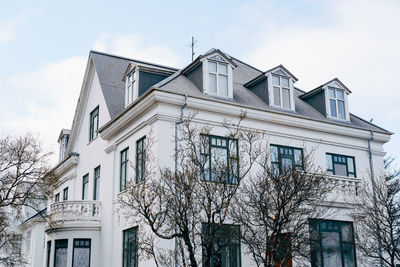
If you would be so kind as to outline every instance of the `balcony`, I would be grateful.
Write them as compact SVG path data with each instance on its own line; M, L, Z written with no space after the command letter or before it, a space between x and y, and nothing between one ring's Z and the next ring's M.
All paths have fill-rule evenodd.
M80 201L64 201L51 204L50 212L49 216L50 221L48 225L48 229L56 229L68 227L100 227L101 205L101 201L93 201L84 200Z

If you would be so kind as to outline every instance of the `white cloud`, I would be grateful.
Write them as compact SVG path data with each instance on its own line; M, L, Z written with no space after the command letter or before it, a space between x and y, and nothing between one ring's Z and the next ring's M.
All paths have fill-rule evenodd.
M114 36L107 34L103 33L96 41L94 45L94 50L106 52L132 58L175 67L180 66L181 62L180 58L175 52L165 45L161 44L146 44L141 36L136 34L127 34Z
M11 19L7 21L0 23L0 45L11 41L15 39L16 37L16 33L18 26L19 26L24 23L27 19L33 15L39 15L43 12L39 9L30 9L20 12L18 15Z
M317 17L322 19L319 23L299 20L288 22L277 21L275 17L266 16L258 21L262 24L256 28L264 30L253 33L254 36L261 36L252 40L255 44L244 57L247 61L265 70L282 63L300 79L296 86L308 91L335 77L340 79L354 92L350 97L350 111L367 119L374 118L374 122L396 132L400 132L400 114L397 101L400 97L400 91L398 85L400 54L400 1L353 1L327 1L324 8ZM391 144L400 144L400 139L395 135ZM389 152L399 154L393 149L388 147ZM249 8L247 16L251 13L251 7L246 7Z
M24 134L27 130L38 135L43 142L44 148L56 151L57 147L57 138L61 128L70 128L72 123L74 112L82 82L86 64L86 58L82 57L72 57L64 60L43 65L39 69L28 72L23 72L12 75L7 81L3 81L3 85L0 89L2 93L2 97L0 101L0 112L2 115L2 120L0 120L0 129L3 134Z

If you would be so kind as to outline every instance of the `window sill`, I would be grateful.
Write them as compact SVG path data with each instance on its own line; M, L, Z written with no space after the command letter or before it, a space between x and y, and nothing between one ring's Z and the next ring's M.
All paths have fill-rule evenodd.
M217 94L212 93L204 92L204 96L205 95L217 98L224 100L230 100L230 101L234 100L234 99L228 96L221 96Z
M354 181L361 182L362 179L357 177L342 176L340 175L327 174L327 175L330 179L341 180L350 181Z
M98 139L99 135L97 136L88 142L87 145L91 144L93 142L97 139Z

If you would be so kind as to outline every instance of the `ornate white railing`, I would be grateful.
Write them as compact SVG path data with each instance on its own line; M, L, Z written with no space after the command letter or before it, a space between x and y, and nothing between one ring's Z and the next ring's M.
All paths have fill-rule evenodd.
M358 195L359 192L361 187L361 179L338 176L329 176L328 178L329 182L333 184L335 188L334 191L343 193L348 194Z
M83 200L81 201L64 201L51 204L51 219L56 222L77 221L100 221L101 205L101 201L91 201Z

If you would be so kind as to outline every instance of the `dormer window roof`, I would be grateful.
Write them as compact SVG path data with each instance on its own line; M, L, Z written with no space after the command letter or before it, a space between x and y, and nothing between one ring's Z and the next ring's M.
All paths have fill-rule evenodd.
M328 118L335 120L345 121L350 122L350 116L348 104L348 95L352 92L338 79L336 78L308 92L301 96L302 98Z

